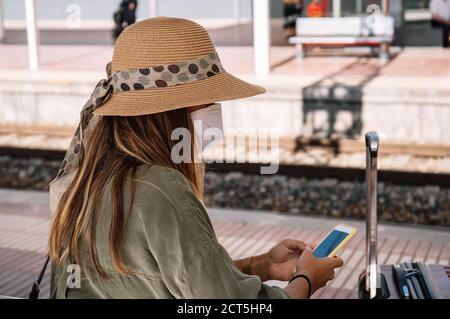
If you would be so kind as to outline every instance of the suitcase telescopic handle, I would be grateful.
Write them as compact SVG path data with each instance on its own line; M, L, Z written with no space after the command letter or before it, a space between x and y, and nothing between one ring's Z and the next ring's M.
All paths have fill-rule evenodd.
M366 150L366 189L367 193L366 216L366 280L365 284L367 293L368 291L371 298L375 298L377 293L377 287L379 287L379 274L377 260L377 159L379 144L379 138L376 132L371 131L365 134Z

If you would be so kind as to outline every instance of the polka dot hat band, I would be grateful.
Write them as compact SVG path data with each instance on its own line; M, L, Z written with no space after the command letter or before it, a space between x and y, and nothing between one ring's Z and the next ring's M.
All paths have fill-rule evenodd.
M164 65L114 72L109 79L110 86L112 84L113 92L148 89L151 88L160 88L187 83L193 82L205 79L224 71L222 65L216 52L213 52L195 59Z
M82 161L84 150L88 147L91 133L102 116L137 116L158 113L185 107L195 106L249 97L264 93L264 88L244 81L227 72L224 68L207 31L200 25L187 19L164 17L158 17L140 21L126 28L116 42L112 60L107 66L107 78L99 81L89 99L81 110L81 119L56 178L50 184L50 205L53 213L62 195L70 186Z

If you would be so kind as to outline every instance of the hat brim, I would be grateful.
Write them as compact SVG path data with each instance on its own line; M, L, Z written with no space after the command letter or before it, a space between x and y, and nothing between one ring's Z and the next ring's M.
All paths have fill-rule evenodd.
M163 112L180 108L238 99L249 97L265 93L266 91L263 87L248 83L226 72L222 72L206 79L190 83L167 87L113 93L109 99L102 105L94 111L94 115L111 116L134 116L145 115Z

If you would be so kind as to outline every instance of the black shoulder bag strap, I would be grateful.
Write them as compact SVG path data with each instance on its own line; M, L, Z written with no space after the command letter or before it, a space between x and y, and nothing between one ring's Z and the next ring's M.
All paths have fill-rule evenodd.
M40 291L39 286L45 273L46 269L50 259L50 257L51 256L47 255L45 262L38 276L33 284L31 291L29 295L29 299L38 299Z

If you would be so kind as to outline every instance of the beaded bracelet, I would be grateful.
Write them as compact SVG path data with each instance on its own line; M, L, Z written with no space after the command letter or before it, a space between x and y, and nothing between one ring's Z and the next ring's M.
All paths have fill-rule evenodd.
M300 274L295 276L289 280L289 284L296 279L302 277L300 278L304 278L307 281L308 285L308 299L309 299L311 295L312 285L310 280L307 276L303 274Z

